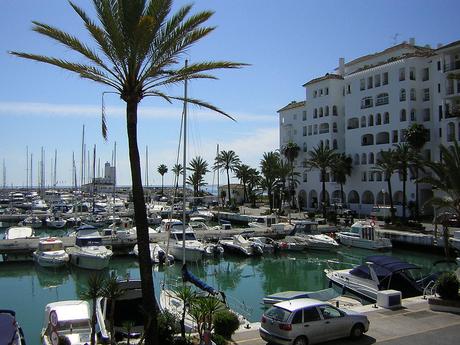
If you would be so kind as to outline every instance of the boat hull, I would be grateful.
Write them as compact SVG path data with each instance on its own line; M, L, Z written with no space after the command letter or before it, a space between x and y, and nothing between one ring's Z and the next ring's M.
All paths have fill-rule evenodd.
M51 256L41 253L34 252L33 254L33 258L36 263L42 267L49 268L59 268L65 266L69 261L69 257L67 253L62 254L64 255L56 256Z
M374 250L378 250L383 251L392 249L392 245L390 239L379 239L374 241L356 237L344 235L339 233L337 236L341 244L347 246L360 248L365 249Z
M185 261L190 262L195 262L203 260L205 255L206 254L204 250L200 248L195 248L185 247ZM176 260L180 261L184 259L184 254L182 246L178 245L170 245L169 249L171 254L173 255Z
M68 252L70 259L70 263L80 268L94 270L102 270L108 267L112 255L111 251L104 253L94 253L94 254L82 251L75 248L69 248Z

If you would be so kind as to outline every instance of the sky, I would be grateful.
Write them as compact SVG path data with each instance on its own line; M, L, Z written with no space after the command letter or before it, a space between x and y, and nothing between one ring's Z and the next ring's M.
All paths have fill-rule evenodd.
M429 1L425 0L334 0L311 1L307 0L195 0L192 13L210 9L215 12L207 24L216 28L211 34L193 46L184 56L191 62L224 60L247 63L247 68L217 72L218 80L202 80L189 82L189 96L210 102L234 117L235 122L215 113L194 107L189 107L187 155L188 160L200 155L212 165L218 144L221 150L234 150L243 163L257 168L264 152L275 150L279 147L278 110L293 100L305 99L303 84L336 68L340 57L346 61L384 49L413 37L418 45L429 44L433 47L459 40L458 19L460 4L458 0ZM104 141L101 134L101 95L109 88L52 66L14 57L7 51L22 51L84 62L82 58L62 46L31 30L33 20L55 26L94 46L77 15L65 0L0 0L0 165L4 160L6 169L6 185L23 186L26 182L26 147L33 156L33 183L37 184L41 147L45 152L45 177L47 185L51 182L52 160L57 150L57 185L70 185L72 176L72 153L80 172L82 128L84 124L87 151L96 146L98 160L111 162L113 147L117 143L117 172L119 185L130 185L130 176L124 103L114 94L105 94L105 103L108 126L108 140ZM146 146L149 152L148 169L149 185L159 185L162 179L156 170L161 163L170 168L176 163L182 107L180 103L170 104L160 99L146 98L139 105L138 142L141 156L143 182L146 183ZM91 0L75 0L91 16L95 18ZM165 90L173 95L182 95L183 87L172 87ZM173 12L191 1L174 1ZM208 184L216 183L216 176L211 172L205 177ZM174 176L169 171L164 178L164 184L171 184ZM0 181L3 186L3 173L0 167Z

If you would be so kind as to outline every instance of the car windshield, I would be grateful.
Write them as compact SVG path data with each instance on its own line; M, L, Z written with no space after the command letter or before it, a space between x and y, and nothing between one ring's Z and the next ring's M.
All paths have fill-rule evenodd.
M277 321L286 322L288 319L291 313L291 312L285 309L283 309L279 307L274 306L270 308L269 308L265 314L265 316Z

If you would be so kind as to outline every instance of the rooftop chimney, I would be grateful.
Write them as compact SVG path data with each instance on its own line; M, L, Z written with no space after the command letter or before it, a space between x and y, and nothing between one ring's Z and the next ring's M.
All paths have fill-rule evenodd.
M410 38L409 39L409 44L411 45L415 45L415 39L416 38L412 37Z
M339 75L344 76L345 72L345 61L343 57L342 57L340 58L339 59Z

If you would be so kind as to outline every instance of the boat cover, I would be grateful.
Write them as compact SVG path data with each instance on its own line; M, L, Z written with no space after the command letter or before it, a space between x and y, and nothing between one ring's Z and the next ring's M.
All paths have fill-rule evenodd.
M364 262L371 262L374 264L373 267L375 272L380 279L388 276L400 271L408 269L420 269L416 265L405 262L393 257L380 255L366 257ZM370 279L370 274L369 267L366 263L352 269L350 272L352 275L364 278Z
M214 295L218 294L218 291L195 276L189 271L188 270L186 265L185 263L182 267L182 277L185 282L187 281L190 282L202 290Z

